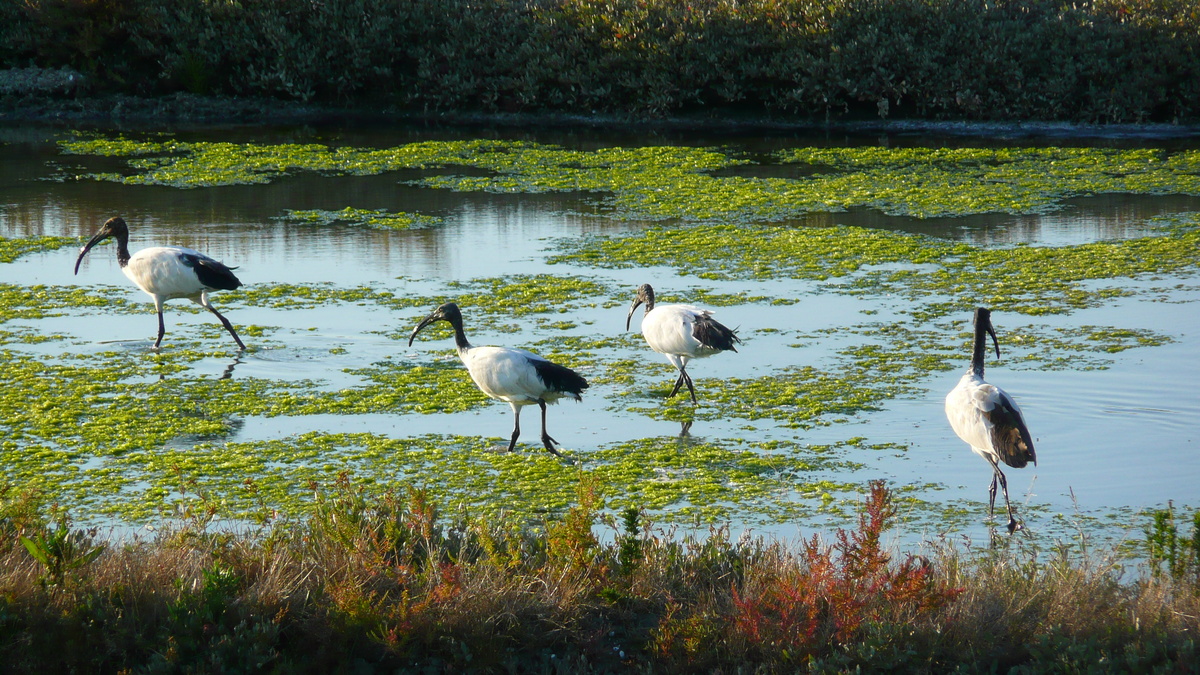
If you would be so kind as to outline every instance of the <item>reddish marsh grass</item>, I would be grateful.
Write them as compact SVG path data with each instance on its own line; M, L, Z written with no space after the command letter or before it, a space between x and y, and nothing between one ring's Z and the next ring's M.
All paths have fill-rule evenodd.
M880 539L896 513L883 483L872 484L855 529L837 531L829 544L815 537L794 546L752 538L732 541L726 529L714 528L707 537L677 537L657 530L636 511L625 512L610 544L595 537L601 505L587 479L581 481L575 506L560 518L540 523L445 521L422 491L371 497L344 480L326 492L314 486L315 506L304 521L269 523L250 533L211 532L204 508L147 541L104 542L87 532L67 530L73 546L54 550L62 557L104 547L95 560L61 560L55 576L20 543L20 537L45 540L69 525L64 515L42 518L36 498L0 492L0 532L8 543L0 555L0 659L7 672L334 672L360 670L607 672L838 672L857 669L928 672L1025 669L1185 672L1196 668L1200 594L1195 575L1148 574L1123 581L1120 565L1059 549L1040 551L1026 539L1007 539L983 554L945 546L924 557L887 552Z

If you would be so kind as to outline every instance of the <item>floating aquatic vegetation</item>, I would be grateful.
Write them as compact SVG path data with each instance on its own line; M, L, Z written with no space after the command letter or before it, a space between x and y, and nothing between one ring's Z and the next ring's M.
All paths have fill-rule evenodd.
M1003 249L972 248L968 254L942 261L943 268L928 274L881 274L876 280L893 291L911 297L945 296L948 300L925 304L926 315L937 316L952 312L968 311L976 305L988 306L995 310L1034 315L1054 314L1096 305L1106 300L1131 294L1131 290L1111 284L1106 285L1095 283L1104 280L1190 272L1200 267L1200 214L1188 214L1169 218L1158 218L1149 222L1160 227L1157 234L1128 240L1099 242L1059 247L1020 246Z
M1200 194L1199 153L1193 151L1169 152L1165 150L1069 147L977 148L896 148L862 146L839 148L795 148L776 153L781 162L808 164L821 171L812 180L820 184L831 202L843 208L868 205L889 214L927 218L993 212L1018 214L1041 213L1056 210L1069 197L1110 193L1139 194Z
M402 230L432 227L442 223L442 218L424 215L347 207L337 211L323 210L288 210L281 220L309 225L325 226L335 224L363 226L379 229Z
M973 333L941 325L919 328L903 323L872 323L846 327L839 332L846 345L835 349L827 362L815 365L781 367L759 377L695 378L701 401L695 408L685 397L666 399L675 369L659 362L603 361L598 370L608 375L608 380L626 387L613 396L616 408L660 420L678 421L736 419L777 421L785 428L808 429L840 423L880 408L892 399L921 397L927 393L922 383L932 374L967 368ZM1149 331L1090 326L1074 329L1052 329L1030 325L1004 328L1001 340L1007 366L1030 370L1100 370L1112 365L1111 355L1135 347L1157 346L1173 341L1170 337Z
M116 297L106 293L96 293L90 288L37 285L28 286L0 283L0 322L16 319L38 319L53 316L59 316L74 308L87 308L102 309L106 311L129 311L136 307L138 303L132 303L120 297Z
M461 165L471 166L470 158L498 147L504 152L521 146L487 141L420 142L392 148L366 149L327 146L316 144L265 144L209 142L142 142L119 136L112 138L101 135L77 134L74 138L60 141L59 146L65 154L135 157L127 162L133 173L126 175L113 173L91 174L88 178L134 185L162 185L180 188L191 188L241 184L263 184L294 172L305 171L334 175L374 175L392 171Z
M0 237L0 263L10 263L22 256L31 253L57 250L64 247L78 245L78 239L67 237L41 236L43 237L12 238Z
M463 291L461 295L453 299L466 311L469 306L472 312L496 312L510 316L522 316L545 313L563 313L584 307L596 307L597 299L611 293L610 289L600 282L573 275L511 275L497 278L479 278L464 282L451 281L446 284L449 289Z
M412 186L502 193L585 192L600 214L662 223L641 233L561 242L552 262L576 266L586 273L505 276L449 283L419 297L401 292L320 284L257 285L222 295L223 301L285 310L349 304L378 307L388 337L405 342L417 319L443 301L462 305L469 332L520 333L536 325L537 341L521 345L583 371L594 386L616 389L608 404L639 419L745 420L745 428L805 429L854 419L898 397L919 396L930 374L965 367L969 334L962 330L972 306L1028 315L1068 312L1137 291L1125 279L1195 272L1200 244L1195 215L1151 221L1155 236L1082 246L987 248L922 236L852 227L784 227L765 224L806 213L861 207L920 217L988 212L1039 213L1057 208L1066 198L1105 192L1197 194L1198 153L1100 149L925 150L872 148L800 149L767 160L805 167L788 178L754 176L754 161L723 148L648 147L586 150L504 141L428 142L374 150L317 145L200 143L79 136L61 146L64 152L129 158L127 171L86 178L185 188L270 182L288 174L369 175L402 170ZM247 418L288 417L304 430L307 416L451 414L496 404L477 392L446 341L342 373L351 384L196 376L196 366L214 357L189 346L161 354L111 352L40 359L16 353L32 340L24 327L13 327L0 362L19 384L0 404L2 478L44 488L64 501L136 521L154 518L190 493L202 494L226 517L246 517L265 506L287 512L308 497L309 481L328 482L343 471L382 489L399 484L428 485L445 504L470 512L556 513L572 503L580 472L597 474L607 508L647 507L666 522L778 522L837 515L860 486L853 476L863 455L905 448L855 439L823 448L788 441L646 438L592 448L565 448L576 464L557 461L532 443L511 454L490 451L500 439L454 436L391 438L370 434L299 433L270 441L236 442L236 432ZM622 328L632 289L593 279L585 270L666 265L693 278L662 294L662 300L717 306L796 303L798 298L698 287L692 281L803 280L790 296L818 292L899 298L908 321L838 327L836 339L801 335L810 344L820 340L824 356L738 377L697 379L702 405L663 399L675 370L645 352L639 336ZM1003 330L1005 365L1029 369L1104 367L1120 350L1165 343L1168 336L1117 327L1048 328L1034 324ZM83 306L143 311L146 304L115 301L80 289L6 286L1 319L36 319ZM288 212L299 221L378 225L372 220L409 215L347 209ZM902 485L911 513L943 516L956 507L924 500L941 485ZM602 329L580 316L594 307L614 311ZM779 328L746 332L783 341ZM439 325L427 342L449 339L449 329Z
M249 306L283 309L309 308L323 305L339 303L365 303L392 304L405 301L386 291L379 291L363 286L351 288L340 287L330 283L292 284L284 283L270 283L245 286L237 290L223 292L221 297L226 304L242 303Z
M241 303L250 306L290 309L309 308L337 303L370 304L393 310L413 310L430 311L441 303L454 301L462 307L469 331L472 327L508 332L513 318L545 313L560 314L584 307L595 306L610 294L610 290L599 282L566 275L511 275L450 282L445 285L450 292L435 297L413 296L362 286L348 288L329 283L289 284L284 283L262 284L222 293L225 304ZM413 326L400 325L388 334L391 338L407 340ZM430 326L433 336L443 338L451 335L447 325Z
M701 228L656 226L631 235L611 237L584 237L558 242L559 253L549 257L548 262L621 269L662 265L709 280L764 279L792 278L817 281L846 276L869 266L896 263L915 265L937 263L951 256L967 254L971 249L970 245L920 236L843 226L812 228L718 225Z
M737 440L705 440L650 438L571 455L575 462L565 462L542 451L499 452L488 444L498 440L436 435L397 439L368 433L334 434L311 432L281 439L255 442L224 442L209 440L151 450L130 450L72 470L57 453L45 448L33 459L49 468L37 485L64 497L65 506L85 506L138 523L172 513L174 503L189 493L202 495L221 518L250 518L263 507L280 514L303 513L310 483L328 483L347 473L355 482L383 489L406 484L419 486L453 511L481 515L503 513L532 518L563 512L573 501L580 474L594 476L603 507L614 512L632 506L647 509L658 522L721 522L737 513L749 522L783 522L822 512L837 514L838 495L857 493L859 485L826 477L861 468L843 457L861 441L814 447L787 441L753 443Z
M131 174L93 174L88 178L134 184L152 184L186 188L222 185L264 183L300 170L335 175L370 175L399 170L462 167L485 170L486 175L432 175L412 182L426 187L507 193L594 192L610 214L621 218L739 223L778 221L813 212L838 211L853 207L873 207L890 214L924 217L986 213L1041 213L1057 208L1066 198L1105 193L1152 194L1200 194L1200 151L1096 148L888 148L864 146L841 148L797 148L776 153L772 162L812 165L817 170L790 178L714 175L721 170L753 163L731 149L670 146L575 150L526 142L472 141L421 142L381 149L285 144L147 142L82 134L59 143L64 153L130 157Z
M983 248L921 236L853 227L795 228L761 226L656 227L630 235L562 240L548 262L619 269L655 265L674 267L682 274L704 268L700 277L717 280L792 278L826 282L826 288L834 291L875 296L892 293L921 303L912 313L917 320L927 321L984 305L1000 311L1037 315L1067 312L1132 292L1123 288L1097 286L1094 281L1196 270L1200 263L1200 213L1151 220L1158 230L1154 235L1127 240L1054 247ZM718 259L709 252L722 251Z

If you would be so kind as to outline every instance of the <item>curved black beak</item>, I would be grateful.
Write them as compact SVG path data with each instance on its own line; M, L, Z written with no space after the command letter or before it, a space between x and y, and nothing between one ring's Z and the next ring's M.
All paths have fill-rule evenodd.
M985 326L987 332L992 338L995 349L996 354L998 361L1001 357L997 339L996 334L989 320Z
M439 308L422 320L414 329L410 335L408 345L411 347L417 334L428 325L444 318Z
M83 258L94 246L111 236L111 234L106 232L100 232L91 238L81 249L75 264L74 273L77 275Z
M627 317L626 326L626 330L629 330L631 322L632 317L637 309L643 302L643 301L639 294L634 300L628 312Z

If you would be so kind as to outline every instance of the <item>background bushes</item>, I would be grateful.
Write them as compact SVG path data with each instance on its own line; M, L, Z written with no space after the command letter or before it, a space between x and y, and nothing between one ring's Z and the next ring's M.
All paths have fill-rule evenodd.
M25 0L0 4L0 68L69 68L84 74L88 93L151 96L175 93L273 97L317 104L413 111L594 113L651 117L708 114L815 119L870 116L983 120L1030 119L1093 122L1193 121L1200 117L1200 8L1191 0L605 0Z

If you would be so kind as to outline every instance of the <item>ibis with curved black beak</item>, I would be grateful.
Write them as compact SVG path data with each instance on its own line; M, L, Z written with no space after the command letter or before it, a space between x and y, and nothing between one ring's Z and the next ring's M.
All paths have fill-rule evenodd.
M541 409L541 439L545 448L554 455L561 456L555 446L558 442L549 436L546 429L546 406L566 397L580 401L582 392L590 386L585 378L569 368L557 364L526 350L495 346L472 346L465 336L461 311L454 302L442 304L421 321L412 332L409 339L410 347L419 332L427 326L438 321L446 321L452 325L458 355L478 389L490 398L507 402L514 413L514 427L507 449L512 453L520 433L520 413L523 406L536 405Z
M641 324L641 331L648 345L655 351L663 354L671 364L677 368L679 375L667 398L673 397L685 383L695 404L697 400L692 380L686 369L691 359L708 357L723 351L737 351L735 345L742 343L735 332L712 318L712 311L693 306L677 304L656 305L654 290L650 284L643 284L638 288L627 316L626 331L630 326L632 317L639 306L645 303L645 311Z
M165 333L163 306L167 300L186 298L209 310L217 317L242 350L247 349L230 322L209 302L208 293L217 290L234 290L242 285L230 267L190 248L178 247L152 247L143 249L131 255L128 248L129 232L126 222L120 217L112 217L100 229L81 249L75 265L76 276L84 256L95 246L110 237L117 241L117 261L123 273L140 289L153 298L158 316L158 334L152 349L158 350Z
M997 481L1001 487L1009 516L1007 527L1010 534L1022 527L1015 518L1008 493L1006 477L999 467L1000 461L1013 468L1023 468L1030 462L1037 463L1033 441L1018 405L1005 391L984 380L984 364L986 353L986 338L990 334L998 360L1000 353L995 331L990 320L990 310L980 306L974 312L974 336L971 365L954 389L950 391L945 400L945 410L951 426L957 435L971 446L972 451L989 462L993 470L993 476L989 491L989 514L994 513Z

